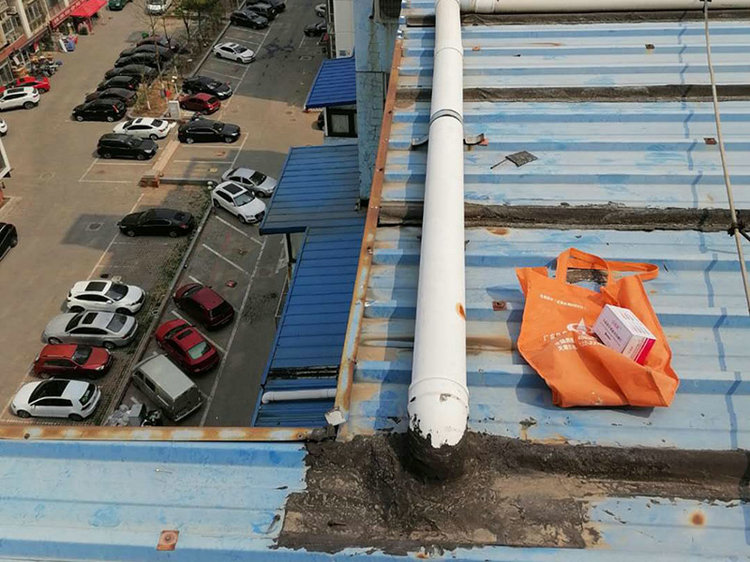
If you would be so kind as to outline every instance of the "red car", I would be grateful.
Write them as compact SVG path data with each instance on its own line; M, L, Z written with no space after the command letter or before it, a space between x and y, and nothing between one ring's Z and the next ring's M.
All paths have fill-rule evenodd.
M194 111L206 115L214 113L220 109L221 103L218 98L210 94L204 93L199 93L181 97L179 102L182 109L190 111Z
M50 88L49 78L45 77L38 77L27 76L18 78L10 82L1 88L0 91L3 91L8 88L23 87L34 87L38 89L40 93L48 92Z
M81 376L87 378L98 378L104 375L109 369L113 360L111 353L103 348L77 344L50 344L45 346L36 358L33 365L33 371L35 375L58 377Z
M186 373L197 375L209 370L218 364L220 357L214 346L194 327L182 319L176 319L164 323L156 329L155 336L158 344L177 365Z
M231 323L234 317L234 310L231 305L212 289L197 283L191 283L178 288L172 297L176 306L198 321L209 330L217 329Z

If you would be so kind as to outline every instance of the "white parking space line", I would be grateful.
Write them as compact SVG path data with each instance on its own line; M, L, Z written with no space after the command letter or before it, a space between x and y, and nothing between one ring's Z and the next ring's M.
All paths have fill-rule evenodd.
M300 42L297 49L299 50L301 48L307 37L307 36L303 34Z
M216 219L228 227L245 237L262 246L262 242L239 228L218 216L216 216Z
M200 143L195 143L191 144L185 143L181 143L179 148L191 148L214 149L218 150L221 149L232 149L232 145L236 143L226 143L221 145L217 145ZM249 133L243 133L242 136L247 136Z
M233 159L231 164L231 168L235 168L236 166L236 162L242 151L249 135L245 133L245 135L236 154Z
M83 182L85 177L93 167L99 160L99 158L95 158L82 175L78 182Z
M245 274L250 275L246 270L231 260L227 258L221 254L217 251L210 247L205 244L202 244L203 249L204 248L226 262Z
M104 258L105 257L120 234L118 230L114 235L102 254L96 264L92 269L87 278L88 279L92 278L93 274L99 267ZM141 193L139 197L131 208L128 214L132 213L137 207L145 194Z
M195 283L202 284L200 285L204 284L199 280L193 276L192 275L188 275L188 278Z
M0 208L0 217L10 214L10 211L16 206L17 206L22 197L16 196L5 196L6 203Z
M151 166L152 164L148 162L108 162L101 161L96 165L105 166Z
M224 354L226 354L225 350L213 340L204 334L206 333L201 332L201 335L209 342L220 351ZM171 313L179 319L189 323L191 322L177 312L173 310Z
M237 332L243 312L247 303L254 279L257 273L266 244L267 239L264 240L248 283L239 311L226 347L227 351L223 357L217 373L210 393L206 401L205 409L200 421L199 425L204 427L211 404L219 384L225 366L228 353L231 348Z
M79 180L79 183L103 183L124 184L130 184L134 183L134 181L128 180L96 180L82 179L84 180Z
M173 162L178 163L197 163L218 164L227 164L233 161L225 160L202 160L191 159L187 160L173 160Z
M227 59L215 57L213 62L219 62L227 64L233 66L238 67L236 66L243 67L248 67L253 63L244 63L233 61Z
M230 75L222 73L207 69L202 69L200 70L201 74L210 74L223 77L228 78L235 80L241 80L241 77L239 76Z

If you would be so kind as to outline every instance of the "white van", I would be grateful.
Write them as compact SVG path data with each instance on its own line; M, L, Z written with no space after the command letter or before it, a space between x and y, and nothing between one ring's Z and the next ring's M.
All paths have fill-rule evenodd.
M145 8L147 14L154 15L162 15L167 11L171 4L172 0L146 0Z
M193 381L186 375L163 354L155 354L136 365L132 376L134 384L172 420L178 422L200 408L203 402L203 397L200 391Z

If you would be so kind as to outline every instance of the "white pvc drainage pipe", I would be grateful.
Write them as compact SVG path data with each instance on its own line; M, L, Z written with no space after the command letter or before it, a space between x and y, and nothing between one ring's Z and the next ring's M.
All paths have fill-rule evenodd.
M264 393L261 400L263 404L280 401L289 401L310 400L334 398L336 394L336 388L327 388L325 389L291 390L285 391L269 391Z
M467 426L469 395L466 383L466 340L464 256L463 77L463 58L459 0L436 0L434 66L427 161L412 376L408 397L409 430L412 456L418 467L435 476L443 476L461 470L452 453L461 442Z
M703 10L703 0L460 0L461 11L469 13L546 13L579 12L638 11L671 10ZM750 8L750 0L711 0L710 6L711 10Z

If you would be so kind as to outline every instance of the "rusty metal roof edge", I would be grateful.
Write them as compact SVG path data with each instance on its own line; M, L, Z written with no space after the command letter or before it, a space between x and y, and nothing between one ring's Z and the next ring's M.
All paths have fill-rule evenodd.
M385 102L379 142L368 207L352 301L339 371L336 396L331 414L326 416L328 423L332 425L340 425L348 419L354 370L358 348L359 336L364 313L366 293L371 269L373 248L380 210L381 196L391 128L398 87L400 64L403 52L403 39L398 38L395 45L387 93Z
M328 434L324 428L296 428L292 427L278 428L246 427L133 427L107 426L42 426L20 425L0 425L0 440L74 440L105 441L168 441L172 442L185 441L285 442L324 439Z

